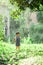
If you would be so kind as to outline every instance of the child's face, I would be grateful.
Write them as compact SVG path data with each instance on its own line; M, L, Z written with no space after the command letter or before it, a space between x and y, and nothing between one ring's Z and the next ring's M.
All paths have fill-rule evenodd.
M20 36L20 34L16 34L16 36Z

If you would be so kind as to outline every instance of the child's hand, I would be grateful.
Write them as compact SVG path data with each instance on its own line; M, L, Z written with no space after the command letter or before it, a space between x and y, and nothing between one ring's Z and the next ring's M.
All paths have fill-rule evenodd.
M15 37L14 40L16 43Z

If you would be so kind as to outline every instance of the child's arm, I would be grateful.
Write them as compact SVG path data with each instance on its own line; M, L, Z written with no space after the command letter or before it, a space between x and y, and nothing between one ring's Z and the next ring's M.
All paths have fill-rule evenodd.
M16 42L16 38L14 38L15 43Z

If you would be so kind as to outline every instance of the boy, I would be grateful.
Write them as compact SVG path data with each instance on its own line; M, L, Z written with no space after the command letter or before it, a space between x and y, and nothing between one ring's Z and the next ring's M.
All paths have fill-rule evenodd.
M20 33L18 31L16 34L16 40L15 38L16 44L16 49L19 50L20 48Z

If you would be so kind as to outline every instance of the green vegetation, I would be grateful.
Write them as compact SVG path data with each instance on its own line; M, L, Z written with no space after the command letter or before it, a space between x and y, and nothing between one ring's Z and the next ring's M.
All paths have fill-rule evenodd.
M14 6L14 4L16 1L20 9L25 10L26 7L30 7L32 9L36 10L40 10L39 6L40 8L40 3L43 7L43 1L41 0L10 0L10 1Z
M37 24L31 24L30 27L30 37L32 41L32 42L41 43L43 42L43 11L39 11L37 14L37 18L38 22Z
M11 64L12 62L16 65L15 63L17 63L16 59L22 60L23 59L31 57L39 56L43 57L43 44L38 45L40 44L22 44L21 42L21 47L20 51L16 51L15 46L14 44L10 44L9 42L9 44L2 41L0 41L0 60L3 59L1 60L7 60L7 62ZM6 63L5 61L3 62ZM13 61L14 59L14 63Z
M2 20L2 16L0 14L0 40L3 40L4 38L4 27L3 29L4 25L4 24Z
M21 65L22 62L22 65L28 65L29 63L27 62L31 61L30 64L31 65L43 65L43 1L41 0L0 0L0 65L3 63L3 65ZM20 32L21 42L20 40L21 43L20 50L16 50L15 43L17 42L14 42L15 34L18 30ZM36 62L33 63L35 64L31 64L31 62L35 60L36 58ZM28 64L23 64L26 63ZM8 12L8 14L6 13ZM5 12L6 14L4 14ZM5 15L7 14L7 16ZM9 41L11 42L8 42Z
M41 12L38 12L37 16L38 22L43 24L43 11L39 11Z
M36 25L31 25L30 30L30 37L33 43L34 42L39 43L43 43L43 24L38 24Z

